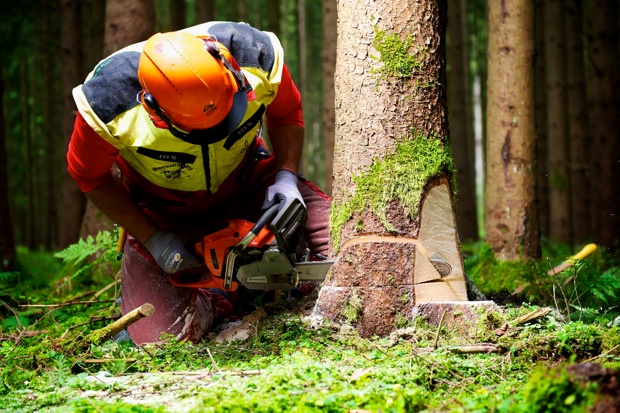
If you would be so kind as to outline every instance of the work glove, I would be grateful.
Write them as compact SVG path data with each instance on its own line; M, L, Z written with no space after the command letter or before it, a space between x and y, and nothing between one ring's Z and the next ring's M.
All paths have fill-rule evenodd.
M295 174L287 170L281 170L276 173L274 184L267 188L266 195L262 208L263 209L267 209L277 203L281 203L278 212L272 223L277 225L284 212L286 212L289 206L297 199L304 207L306 207L302 196L297 187L298 178Z
M203 265L203 262L189 250L185 246L187 241L184 236L163 231L158 228L144 245L154 258L157 263L166 273L170 274L201 266Z

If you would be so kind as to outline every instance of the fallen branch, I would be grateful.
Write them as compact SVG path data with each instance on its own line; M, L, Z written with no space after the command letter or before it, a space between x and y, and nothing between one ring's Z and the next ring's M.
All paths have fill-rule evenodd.
M20 308L57 308L69 306L74 305L87 305L92 304L111 303L116 301L114 300L106 300L102 301L96 300L91 300L89 301L77 301L55 304L29 304L19 305Z
M513 322L518 325L526 323L534 320L544 316L552 312L552 308L546 307L542 308L540 308L522 316L518 318Z
M120 281L120 276L119 278L117 273L117 276L113 282L109 284L105 287L93 295L93 299L98 299L98 297L111 288L116 286Z
M120 318L116 321L101 329L91 332L87 337L88 340L94 344L100 344L106 341L135 322L145 317L151 316L154 312L154 306L148 303L146 303L141 306L131 311Z
M107 359L87 359L79 360L79 362L87 364L104 364L109 362L122 361L129 363L136 362L137 358L125 358L127 359L119 358L111 358Z
M494 345L486 344L479 345L471 345L465 346L453 347L447 348L451 351L461 354L477 354L481 353L485 354L490 353L498 353L501 351L500 348Z
M588 359L582 362L583 363L587 363L592 361L605 355L610 353L620 347L620 343L612 348L598 355Z

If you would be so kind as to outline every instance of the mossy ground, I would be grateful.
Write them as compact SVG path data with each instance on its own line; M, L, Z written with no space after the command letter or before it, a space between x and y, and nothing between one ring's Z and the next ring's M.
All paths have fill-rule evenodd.
M92 272L57 291L56 279L63 278L64 268L51 265L51 273L9 289L14 293L0 298L17 313L2 311L0 354L0 411L17 412L203 412L350 412L354 411L389 412L582 412L594 402L598 384L579 381L565 371L565 365L589 361L620 370L620 327L613 325L619 309L612 304L592 310L593 316L572 319L558 311L527 324L515 325L514 320L536 308L533 304L509 302L501 310L481 313L476 328L467 334L426 324L422 319L416 319L389 337L361 339L351 327L324 324L319 328L311 327L301 305L288 310L279 300L271 308L271 314L259 323L256 333L244 342L219 344L209 339L197 344L179 343L172 339L142 348L133 347L127 343L108 342L83 349L57 345L59 338L77 340L110 322L96 321L100 317L118 313L113 291L102 295L100 304L66 306L55 309L18 307L23 302L46 304L65 301L86 291L97 291L110 282L111 274ZM480 343L494 344L500 353L460 354L454 349ZM479 264L480 274L485 267L477 261L486 259L479 245L466 252L469 262ZM503 267L505 277L521 278L526 270L519 266L515 272ZM532 282L528 291L544 305L544 285L536 295ZM23 335L23 327L40 333L33 336ZM505 279L508 293L517 282L513 278L512 283ZM481 280L488 275L470 274L472 278ZM503 287L489 283L498 294ZM477 284L486 294L485 285Z

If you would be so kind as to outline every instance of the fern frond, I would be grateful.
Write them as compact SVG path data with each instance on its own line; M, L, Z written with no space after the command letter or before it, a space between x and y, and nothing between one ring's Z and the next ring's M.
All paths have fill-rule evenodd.
M75 244L69 246L63 250L54 254L55 257L60 258L66 263L80 264L80 263L90 256L99 252L114 248L114 237L108 230L97 233L96 238L89 236L85 239L87 240L81 239Z
M12 271L10 272L0 272L0 283L4 284L7 283L17 280L21 274L20 272L16 271Z

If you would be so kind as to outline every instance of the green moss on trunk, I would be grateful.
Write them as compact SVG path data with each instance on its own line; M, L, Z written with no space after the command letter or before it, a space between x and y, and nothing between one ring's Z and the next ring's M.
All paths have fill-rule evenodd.
M385 227L387 231L394 232L395 228L389 221L386 213L387 205L393 201L398 201L403 207L406 215L413 220L417 218L419 211L419 206L424 187L431 178L446 173L453 173L454 167L450 151L437 137L427 137L419 132L414 132L415 134L411 139L407 138L397 142L395 152L384 159L375 161L368 172L359 176L354 176L353 180L356 185L355 194L347 201L340 203L333 203L330 219L330 232L336 252L340 243L340 232L343 225L355 214L368 210L376 216Z

